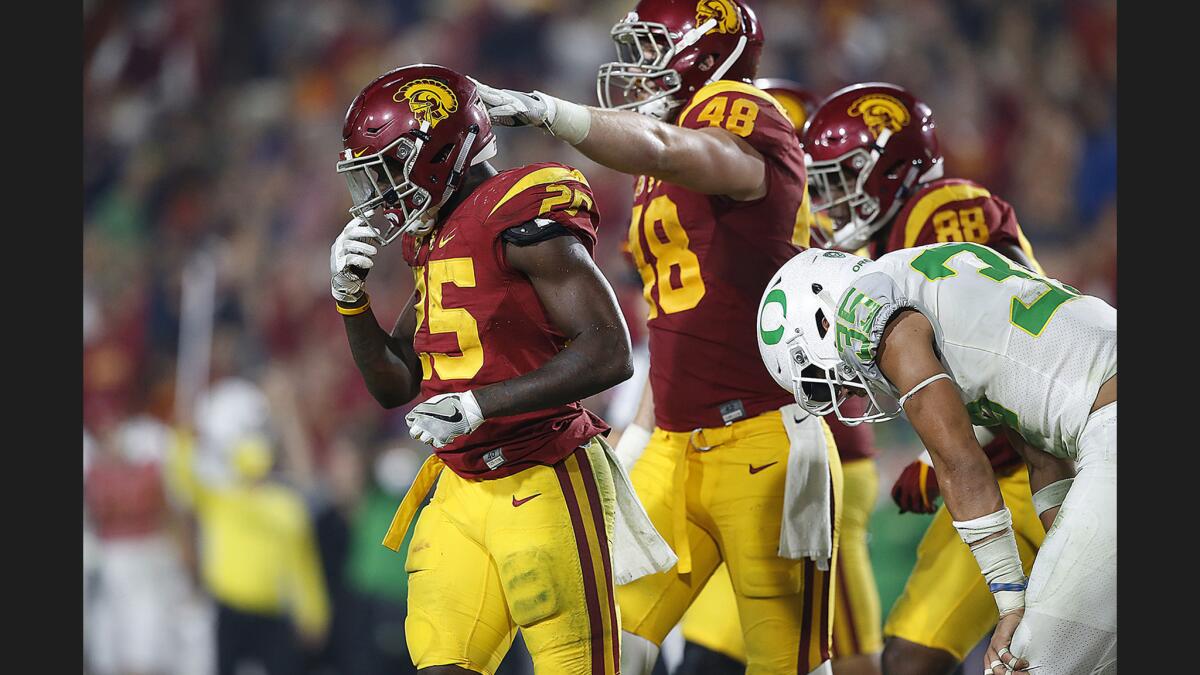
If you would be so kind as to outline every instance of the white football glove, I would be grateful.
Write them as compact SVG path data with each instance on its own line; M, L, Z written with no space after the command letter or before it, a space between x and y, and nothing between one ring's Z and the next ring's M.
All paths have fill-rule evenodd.
M434 396L417 406L404 417L410 428L410 436L419 441L432 444L436 448L441 448L457 438L475 431L485 421L480 408L472 392L442 394Z
M530 93L494 88L473 79L487 110L489 117L494 123L510 127L533 126L543 127L553 135L573 145L578 144L586 137L590 128L590 113L586 107L536 91Z
M370 256L376 255L378 249L365 241L372 239L379 240L380 236L378 230L368 225L364 218L356 217L350 221L336 239L331 248L330 263L332 296L340 302L350 304L358 301L365 291L365 276L374 264ZM361 277L354 267L361 271Z

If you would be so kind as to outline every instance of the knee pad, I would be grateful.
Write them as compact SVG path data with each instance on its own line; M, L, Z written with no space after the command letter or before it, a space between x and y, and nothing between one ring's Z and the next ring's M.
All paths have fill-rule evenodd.
M625 675L650 675L652 671L659 652L659 646L646 639L626 631L622 631L621 652L621 672Z

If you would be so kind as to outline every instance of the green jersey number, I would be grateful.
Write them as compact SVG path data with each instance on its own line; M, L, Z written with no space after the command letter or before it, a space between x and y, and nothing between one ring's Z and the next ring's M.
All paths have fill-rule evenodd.
M970 253L987 266L977 270L980 274L997 282L1002 282L1011 277L1030 280L1046 285L1047 290L1028 305L1015 296L1011 300L1010 322L1036 338L1041 334L1050 319L1062 304L1080 296L1079 292L1070 286L1040 276L1019 266L1015 267L1004 258L989 248L974 243L954 243L929 249L914 259L909 265L931 281L957 276L957 272L946 265L949 259L961 253Z

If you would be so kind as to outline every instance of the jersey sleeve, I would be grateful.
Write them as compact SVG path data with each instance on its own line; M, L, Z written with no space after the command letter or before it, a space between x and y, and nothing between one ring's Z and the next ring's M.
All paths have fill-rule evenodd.
M780 154L781 144L798 145L795 130L781 105L766 92L745 83L723 80L706 86L697 91L678 119L678 125L685 128L700 129L710 127L721 127L742 138L766 157L773 157Z
M788 205L788 217L795 219L792 243L804 247L808 246L811 215L808 211L804 156L795 130L783 107L767 93L746 83L722 80L699 89L678 117L677 124L683 128L700 129L719 126L741 138L761 154L766 164L768 195L762 199L776 201L779 206ZM782 212L771 217L783 217ZM742 202L753 206L756 202Z
M1038 273L1043 272L1033 256L1032 248L1022 232L1013 207L981 186L969 181L957 181L939 185L919 195L915 204L908 212L896 233L903 237L891 250L947 242L969 242L983 244L993 248L1019 247L1034 265Z
M869 271L844 292L837 305L837 315L831 327L835 332L835 345L843 360L869 380L894 396L900 395L882 373L876 361L879 346L885 328L890 320L898 311L908 308L920 311L932 320L932 314L905 296L900 288L886 273Z
M548 163L532 166L514 182L496 202L487 216L485 225L498 239L508 229L521 226L532 221L553 221L578 238L591 254L595 246L600 219L591 188L583 174L576 169L565 165Z

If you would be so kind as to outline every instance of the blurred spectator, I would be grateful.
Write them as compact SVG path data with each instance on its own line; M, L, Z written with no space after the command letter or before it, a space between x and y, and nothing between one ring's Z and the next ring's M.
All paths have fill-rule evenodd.
M272 445L267 437L269 416L266 395L250 381L231 378L217 382L197 406L195 437L182 434L172 459L171 478L181 500L195 511L201 537L201 578L217 605L216 638L219 675L234 675L240 663L255 661L270 675L302 673L301 645L315 649L323 643L329 622L329 606L310 519L302 495L270 474L274 461Z
M97 429L96 442L85 436L84 494L85 516L91 538L87 552L90 571L85 608L87 663L99 675L144 675L172 673L181 647L181 624L175 610L190 595L189 583L174 537L161 469L171 437L167 425L143 414L119 423L103 419Z

